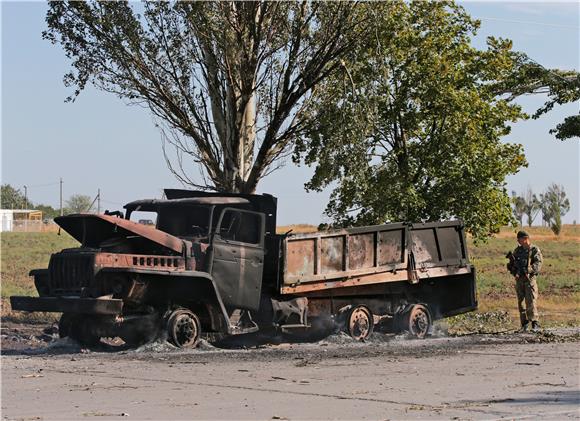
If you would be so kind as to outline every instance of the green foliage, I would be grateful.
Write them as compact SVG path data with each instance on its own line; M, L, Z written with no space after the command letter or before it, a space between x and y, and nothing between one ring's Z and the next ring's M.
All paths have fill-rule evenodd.
M516 192L512 192L512 203L514 207L513 212L520 225L523 225L523 215L527 215L527 223L530 228L534 220L541 209L541 204L536 194L528 187L527 191L519 197Z
M90 196L78 194L74 194L66 202L66 208L64 213L67 214L90 213L93 209L93 201Z
M30 201L26 202L24 195L21 191L8 184L1 185L1 207L4 209L14 209L31 208L42 211L44 219L52 219L59 215L59 211L54 209L52 206L40 204L34 204Z
M3 184L0 189L1 194L0 201L0 207L3 209L18 209L27 208L24 195L19 189L16 189L9 184Z
M501 142L510 131L509 123L525 117L519 106L497 97L495 84L513 74L514 64L510 41L490 37L487 50L477 50L469 44L480 23L471 19L461 7L449 2L390 2L366 4L374 34L343 63L343 72L327 80L320 91L314 93L309 135L297 144L294 159L315 166L315 173L306 188L317 190L336 185L326 210L338 225L380 223L391 220L429 221L457 217L462 218L469 232L481 240L513 220L509 197L505 188L505 178L527 165L521 145Z
M53 219L61 214L59 209L54 209L52 206L48 205L40 204L36 204L38 205L34 205L34 209L39 210L43 212L43 219Z
M570 202L568 198L566 198L566 194L563 187L553 183L548 188L544 194L540 196L541 206L544 221L549 225L556 236L560 234L562 225L561 220L561 216L564 216L570 210Z
M183 183L199 187L252 193L261 177L275 166L274 162L286 153L292 140L302 129L301 115L310 92L339 65L340 60L364 34L358 34L353 4L346 2L270 2L250 1L146 2L142 3L91 1L52 1L46 16L48 28L43 34L44 39L62 46L73 67L65 77L65 84L75 89L71 101L89 84L126 100L149 108L162 132L165 147L175 148L178 158L175 165L166 157L170 168ZM202 181L193 180L181 157L203 170Z
M499 95L508 94L510 101L522 95L533 94L543 94L548 96L547 101L533 114L532 118L536 119L552 110L556 105L580 101L580 75L577 71L554 69L548 69L537 63L521 52L514 52L512 56L515 64L511 75L495 84ZM580 137L580 114L568 117L554 129L550 130L550 134L555 134L558 139L563 140L575 137Z
M576 115L574 116L570 116L565 118L563 122L557 125L555 129L550 130L550 134L555 134L556 138L563 140L575 137L580 137L580 115Z
M523 224L523 215L525 214L526 206L525 200L522 196L517 196L515 192L512 192L511 200L513 207L513 214L515 218L521 227Z

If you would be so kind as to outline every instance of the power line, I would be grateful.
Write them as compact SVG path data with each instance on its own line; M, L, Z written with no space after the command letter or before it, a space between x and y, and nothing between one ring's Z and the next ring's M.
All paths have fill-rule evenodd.
M43 184L31 185L27 185L28 189L29 188L45 187L57 185L61 182L57 181L56 182Z

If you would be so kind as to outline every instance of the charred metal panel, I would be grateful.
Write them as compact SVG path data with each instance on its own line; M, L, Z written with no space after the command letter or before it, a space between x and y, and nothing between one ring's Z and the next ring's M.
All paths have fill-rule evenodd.
M145 255L133 254L102 253L95 253L95 266L98 268L108 267L106 268L131 268L135 267L140 268L157 269L165 271L180 271L185 270L185 259L180 257L172 256ZM196 270L194 268L190 270Z
M435 232L435 228L426 228L424 229L415 229L411 231L413 246L413 251L416 264L425 263L438 262L441 260L439 254Z
M345 253L344 246L344 236L337 236L333 237L325 237L321 238L321 268L320 273L332 273L344 270Z
M340 273L341 276L334 279L305 282L300 284L289 286L285 286L281 288L281 294L293 294L334 289L333 294L337 293L335 290L350 287L358 287L371 284L404 281L408 279L407 271L403 270L386 272L384 271L373 273Z
M307 277L315 274L316 250L316 240L315 238L287 241L286 271L289 276L294 277Z
M64 297L35 297L14 296L10 297L12 310L27 311L62 312L89 314L116 315L121 313L123 308L123 300L119 299L70 298Z
M349 244L348 253L349 269L355 269L370 268L375 265L375 233L370 233L366 234L353 234L348 237Z
M446 221L418 224L414 224L410 227L410 231L412 240L412 249L417 268L424 272L430 268L455 266L460 267L465 267L468 263L468 258L467 251L465 247L465 239L462 225L460 221ZM419 277L431 276L431 273L422 273Z
M249 200L238 197L230 197L216 196L214 197L184 198L167 200L159 199L147 199L134 201L129 203L124 206L125 209L133 211L133 210L144 211L155 211L162 207L172 207L176 205L212 205L225 204L229 205L242 204L246 204L250 203Z
M372 285L405 281L414 285L427 278L440 278L470 273L461 222L457 221L414 224L397 223L326 232L293 235L284 239L286 264L283 271L283 280L279 290L281 294L300 294L315 293L336 295L349 288L362 288L366 285Z
M222 213L217 228L217 232L212 241L211 249L212 253L211 273L225 305L233 308L257 310L260 302L264 260L264 214L236 209L226 208ZM249 225L252 220L253 224Z
M453 226L451 227L443 227L437 229L437 234L443 260L456 260L465 259L465 252L458 229L458 227Z
M101 243L108 239L116 237L124 237L138 235L154 243L162 246L176 253L181 254L183 250L183 241L179 238L162 231L128 220L107 215L83 214L63 216L55 218L55 222L77 240L85 247L99 247Z
M49 264L49 289L51 294L56 296L79 295L82 289L91 285L95 275L95 253L91 252L84 252L79 249L79 251L68 251L52 254Z
M404 262L405 258L406 246L405 242L406 238L406 230L402 228L402 229L383 231L378 232L378 265L381 266L397 264Z

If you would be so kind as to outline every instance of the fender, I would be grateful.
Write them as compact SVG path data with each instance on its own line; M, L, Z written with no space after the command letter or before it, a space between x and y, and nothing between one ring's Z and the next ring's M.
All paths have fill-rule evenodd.
M207 304L215 305L218 311L221 321L220 325L226 327L227 333L232 335L238 333L234 327L230 324L228 314L218 289L212 276L206 272L196 271L187 271L175 272L137 268L104 268L99 272L104 273L131 273L151 276L163 279L157 279L153 282L161 282L166 283L167 291L169 296L184 298L190 297Z

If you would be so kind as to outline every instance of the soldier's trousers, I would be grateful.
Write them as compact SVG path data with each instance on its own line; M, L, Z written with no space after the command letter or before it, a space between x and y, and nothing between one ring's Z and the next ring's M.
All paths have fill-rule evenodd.
M538 290L537 283L535 277L531 277L528 279L521 277L516 280L516 291L521 325L528 321L538 321L538 316L537 308Z

